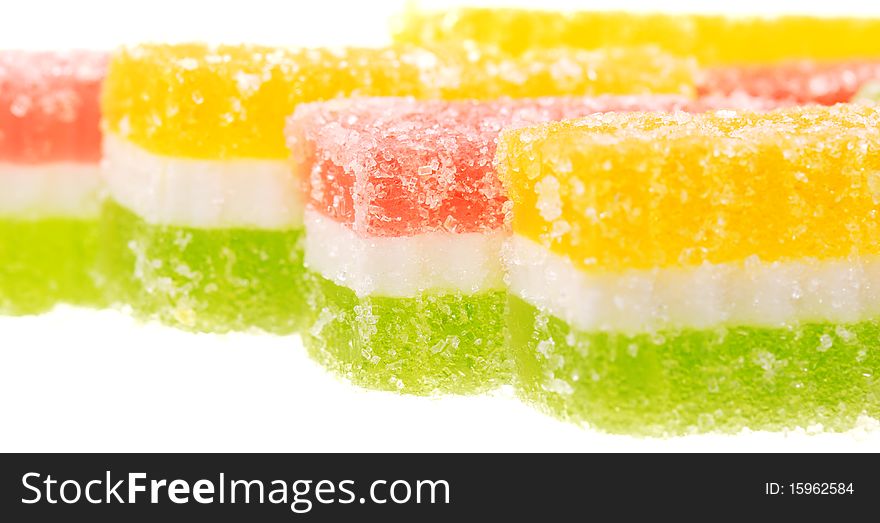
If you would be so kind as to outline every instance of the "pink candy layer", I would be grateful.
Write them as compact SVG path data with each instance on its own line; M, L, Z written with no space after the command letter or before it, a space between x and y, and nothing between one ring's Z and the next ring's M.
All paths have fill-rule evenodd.
M101 142L99 101L100 87L107 65L107 56L103 53L82 51L61 53L14 51L0 51L0 162L34 164L63 161L89 163L99 162L101 152Z
M752 96L778 100L787 100L798 103L815 103L827 105L850 101L863 84L869 81L880 79L880 62L875 61L832 63L796 62L767 66L749 66L716 68L705 71L698 90L700 94L729 95L735 93L741 93Z
M497 138L502 129L548 121L576 118L599 112L622 111L701 111L723 108L771 109L780 103L746 97L710 97L696 101L674 96L608 97L591 98L553 98L483 102L418 101L402 98L367 98L300 105L288 122L287 135L295 163L296 174L303 182L308 206L350 227L364 236L406 236L437 231L460 233L494 230L502 228L506 197L493 167Z

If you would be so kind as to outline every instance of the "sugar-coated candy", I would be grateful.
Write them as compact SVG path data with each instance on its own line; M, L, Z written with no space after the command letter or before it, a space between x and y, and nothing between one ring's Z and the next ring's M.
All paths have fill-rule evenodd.
M767 65L732 66L708 68L702 72L697 91L702 95L713 94L727 96L739 93L766 99L787 100L801 104L816 103L827 105L852 101L857 92L866 84L880 79L880 61L817 62L813 61L798 61L779 64Z
M880 416L880 354L875 343L880 331L880 266L877 209L880 192L880 111L872 105L791 107L765 113L724 110L700 114L617 113L503 132L497 153L499 171L512 201L512 236L505 255L510 295L508 321L520 395L552 413L613 432L659 434L801 427L840 430L852 427L861 416Z
M513 366L504 335L505 294L500 252L509 203L492 164L498 133L504 128L583 116L604 111L673 110L701 110L711 103L674 96L609 96L592 98L564 97L480 102L419 101L401 98L367 98L300 105L286 129L298 177L306 184L305 261L314 282L310 302L315 309L303 335L312 357L358 384L416 394L480 392L509 382ZM716 106L752 106L773 103L743 98L712 100Z
M434 46L430 50L403 45L389 48L293 49L253 46L211 46L203 44L174 45L142 45L122 49L115 54L104 97L107 126L113 132L150 151L167 156L205 159L258 158L288 158L283 136L283 119L292 113L297 104L348 96L409 96L442 99L484 99L562 95L639 94L694 94L696 66L687 59L675 58L652 47L634 48L611 48L594 51L571 49L542 49L517 58L484 46Z
M54 52L0 51L0 312L18 314L43 312L61 301L90 306L100 304L102 299L101 280L96 267L100 184L99 165L101 146L99 118L99 91L106 67L106 54L87 51Z
M612 11L582 11L564 12L503 8L499 9L466 7L441 11L409 10L399 21L395 36L397 41L418 44L466 41L496 45L508 52L519 53L541 48L563 46L590 49L610 46L657 45L679 56L694 56L703 64L769 63L802 58L825 60L880 58L880 42L876 37L880 28L880 18L829 18L790 15L774 17L731 17L718 15L688 14L636 13Z
M211 46L203 44L173 45L142 45L120 49L113 57L103 95L106 171L109 199L103 214L107 247L102 264L109 275L116 301L131 305L136 313L199 331L239 330L254 327L280 333L295 331L309 309L304 300L307 275L302 267L302 204L296 181L291 177L283 132L284 120L301 103L346 96L405 95L423 98L488 98L565 93L694 93L696 71L693 62L672 57L655 49L539 50L525 58L473 46L439 46L429 50L405 46L381 49L293 49L253 46Z

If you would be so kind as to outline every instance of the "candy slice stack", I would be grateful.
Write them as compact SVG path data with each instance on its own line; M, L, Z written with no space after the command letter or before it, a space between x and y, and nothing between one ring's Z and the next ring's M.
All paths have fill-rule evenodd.
M880 111L868 106L842 105L831 107L788 108L768 113L721 111L701 115L613 114L505 132L498 149L499 168L513 202L513 237L506 262L510 275L510 332L522 396L556 414L615 432L658 434L749 428L779 429L795 426L845 430L863 415L880 416L880 354L875 343L880 332L880 251L877 244L880 158Z
M97 304L101 302L100 279L96 272L100 178L99 88L106 68L106 58L102 53L86 52L49 53L45 52L2 51L0 55L0 311L10 313L33 313L47 310L60 301L82 304Z
M118 301L132 306L136 313L198 331L224 331L256 328L281 334L294 331L305 312L302 254L302 207L299 187L291 176L283 131L284 119L299 101L330 98L360 89L388 92L410 92L420 85L417 68L394 68L398 57L392 52L332 52L324 50L297 51L255 46L214 46L196 45L146 45L120 50L111 61L104 100L107 135L105 142L106 170L110 199L103 213L107 245L104 263Z
M694 56L704 65L721 64L773 63L788 59L808 58L825 61L861 58L880 58L880 42L876 37L880 29L880 18L823 18L803 16L784 16L768 18L691 14L640 14L621 12L562 12L516 9L461 8L437 12L409 10L400 22L395 35L396 41L419 44L467 41L497 45L505 51L517 54L542 48L562 46L594 50L605 46L625 46L656 45L678 56Z
M606 111L669 110L700 110L703 106L678 96L618 97L554 98L484 102L448 102L390 98L360 99L301 105L287 126L298 177L307 182L305 263L314 274L313 303L316 312L305 334L306 345L317 360L363 386L420 394L440 392L473 392L493 388L508 381L511 362L504 338L503 312L505 300L500 252L507 201L492 163L500 129ZM721 106L744 101L717 100Z
M281 333L295 331L310 309L305 301L306 276L302 264L302 205L296 181L291 177L283 131L284 119L300 103L351 95L409 95L426 98L522 96L539 93L648 92L694 93L694 64L650 49L587 51L537 51L526 61L488 50L447 46L433 51L404 47L384 49L296 50L252 46L146 45L121 50L111 62L103 101L107 131L105 149L110 200L103 211L107 246L104 264L118 301L131 305L138 314L199 331L222 331L255 328Z
M291 60L285 52L256 48L148 45L120 50L111 61L103 99L106 134L104 147L109 200L102 212L106 246L103 267L109 276L115 299L132 307L139 315L158 318L185 328L221 331L257 327L272 331L288 331L297 311L295 297L303 292L299 248L301 220L298 190L289 176L278 113L293 109L290 90Z

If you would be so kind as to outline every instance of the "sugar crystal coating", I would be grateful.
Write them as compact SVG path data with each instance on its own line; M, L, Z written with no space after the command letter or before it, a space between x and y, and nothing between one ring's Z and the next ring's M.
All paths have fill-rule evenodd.
M315 307L314 316L303 334L304 343L311 357L326 367L358 385L374 389L421 395L446 394L474 394L494 389L510 382L513 363L504 338L505 293L501 291L472 293L454 292L442 294L427 293L411 297L398 298L381 296L358 297L352 290L336 284L318 274L314 274L311 301Z
M508 315L509 339L515 355L518 394L526 401L551 414L609 432L657 436L712 432L736 433L745 428L756 430L778 430L818 427L831 432L852 429L862 417L880 418L880 355L875 342L880 332L880 322L874 320L848 324L821 322L770 328L746 325L650 332L636 335L615 332L581 331L519 298L511 296Z
M204 44L155 45L124 47L113 55L103 98L103 105L108 129L153 152L175 156L199 158L283 158L287 156L282 133L283 116L292 112L297 102L354 93L358 88L408 92L418 78L401 71L387 56L391 51L373 53L376 65L367 64L368 54L353 52L343 55L324 49L295 50L257 46L211 46Z
M807 257L826 259L878 253L876 209L880 158L880 111L868 105L839 105L831 107L794 107L763 113L724 110L702 114L617 113L592 116L581 120L514 130L503 134L498 154L500 174L507 181L514 207L513 230L548 247L588 271L613 271L740 261L752 255L769 262ZM570 226L567 234L553 234L563 221Z
M809 58L821 60L836 60L880 57L880 45L875 36L880 30L880 18L825 18L805 16L753 17L727 17L718 15L688 14L634 13L610 11L585 11L563 12L517 9L465 8L435 11L409 10L400 22L395 37L397 41L419 44L465 40L499 45L505 52L520 53L539 48L563 46L591 49L612 45L625 46L654 44L680 56L693 56L705 64L770 63L788 59Z
M346 96L409 96L444 99L515 97L561 94L654 93L693 94L695 67L690 60L674 58L654 48L583 50L554 49L538 50L525 57L512 57L489 46L435 46L430 50L408 46L379 49L291 49L254 46L210 46L203 44L175 45L142 45L120 49L113 57L103 97L103 108L108 129L155 153L192 158L287 158L288 152L284 144L283 117L292 113L297 104Z
M24 164L67 161L84 162L97 162L100 158L100 115L98 103L100 84L104 77L107 58L103 52L75 51L59 53L49 52L0 51L0 161Z
M698 88L700 95L713 94L730 95L736 93L743 93L760 98L788 100L799 103L817 103L825 105L851 101L855 95L864 84L880 79L880 61L861 61L829 62L799 61L765 66L735 66L710 68L703 71Z
M498 180L493 163L498 135L503 129L612 111L699 111L720 107L761 109L778 106L775 102L749 97L708 97L694 101L682 96L647 96L552 97L531 99L509 99L483 102L465 101L420 101L409 98L380 98L347 100L301 105L289 122L287 132L297 176L306 182L307 204L363 234L397 236L439 231L462 233L495 230L502 226L507 198Z
M296 330L306 313L306 275L302 263L301 230L211 229L151 224L113 201L104 203L101 224L101 248L99 262L102 272L109 276L108 291L113 300L132 308L136 316L146 319L157 319L184 329L199 332L224 332L256 329L277 334L288 334Z

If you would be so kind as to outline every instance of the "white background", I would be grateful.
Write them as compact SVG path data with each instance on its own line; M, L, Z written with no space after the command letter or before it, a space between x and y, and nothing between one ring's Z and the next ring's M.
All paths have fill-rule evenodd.
M188 334L157 325L140 325L117 312L80 310L64 307L42 317L0 318L0 451L661 451L880 451L880 432L875 423L848 434L745 433L734 436L703 435L668 439L641 439L601 434L562 423L529 410L504 390L490 397L416 398L359 390L334 378L308 359L297 337L238 334L225 336ZM26 48L109 47L122 42L195 40L250 41L304 45L377 45L387 42L388 18L403 9L406 1L160 0L143 1L29 0L0 5L0 47ZM754 14L800 13L880 15L880 3L861 1L788 2L628 1L577 2L513 0L477 4L572 8L619 8ZM427 1L431 7L463 2Z

